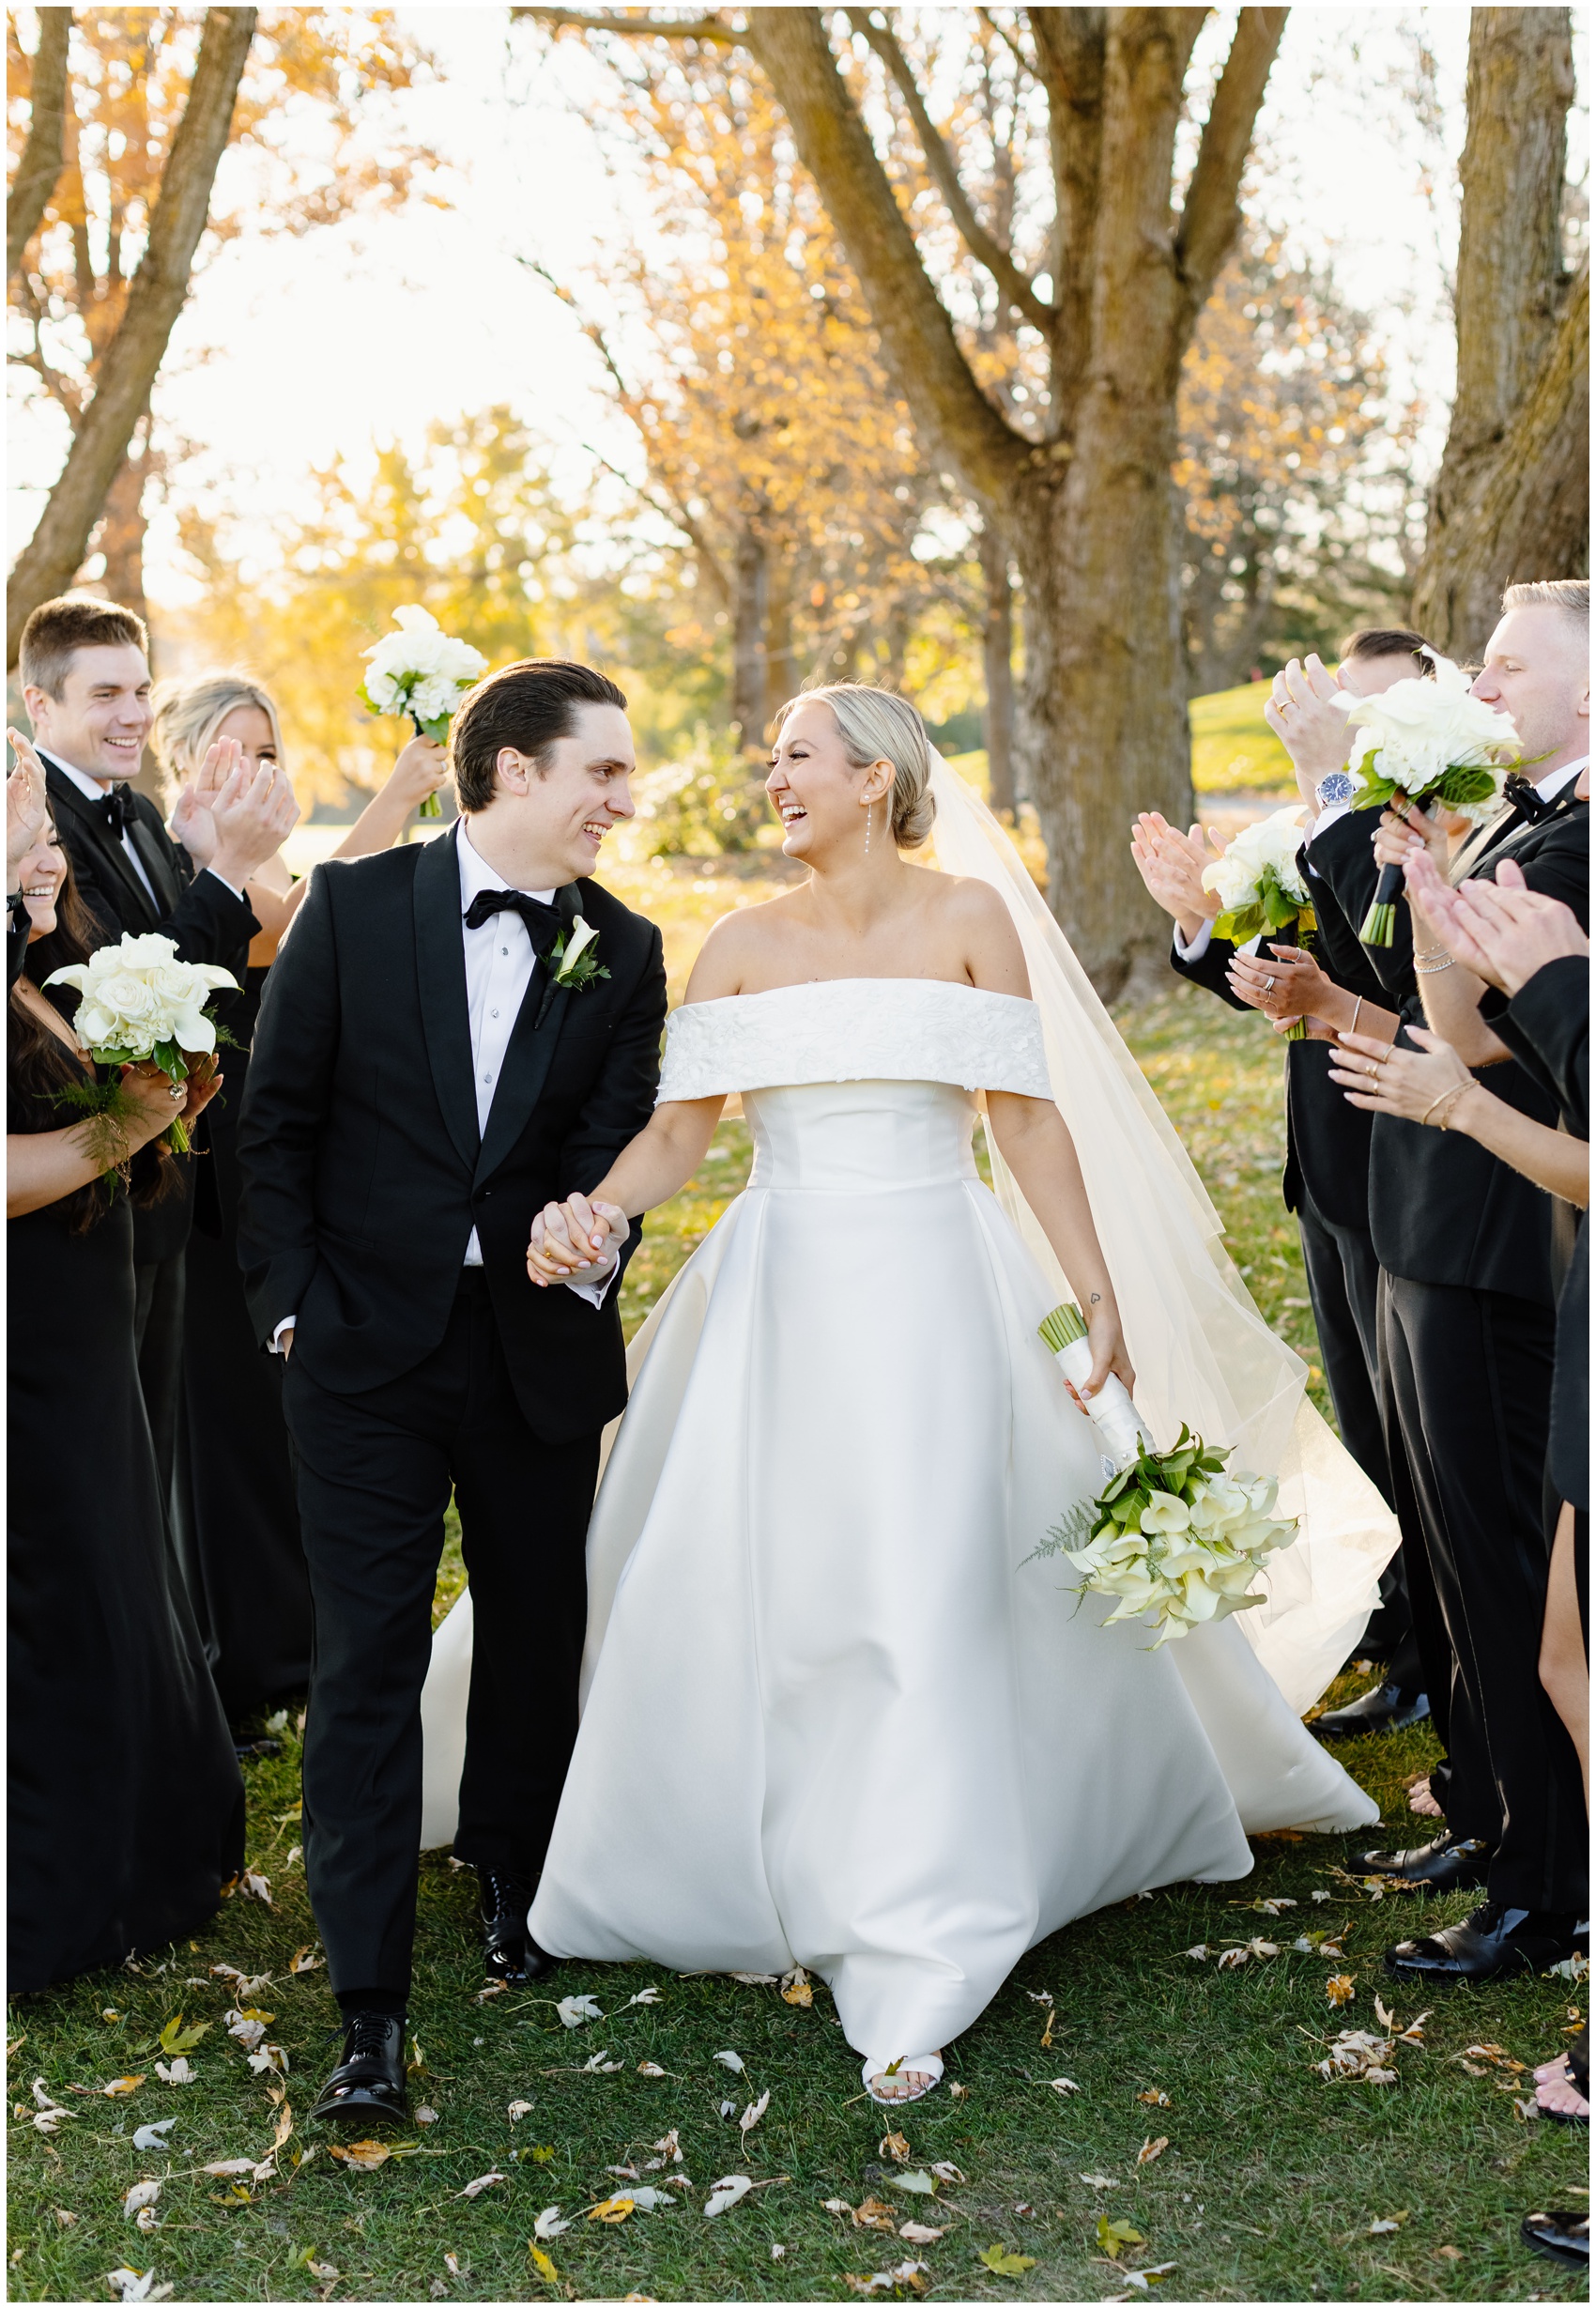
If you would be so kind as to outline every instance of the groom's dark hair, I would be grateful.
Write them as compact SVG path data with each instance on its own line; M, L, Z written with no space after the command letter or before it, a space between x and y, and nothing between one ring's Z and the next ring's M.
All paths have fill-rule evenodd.
M450 749L460 810L467 813L486 808L494 797L498 752L508 747L529 757L543 770L554 743L573 733L578 708L587 702L626 709L627 700L615 682L594 670L571 660L520 660L485 676L462 700L452 724Z

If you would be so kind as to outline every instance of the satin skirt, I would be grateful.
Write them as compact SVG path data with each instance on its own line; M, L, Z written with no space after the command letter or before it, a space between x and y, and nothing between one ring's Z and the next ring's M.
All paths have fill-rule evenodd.
M940 1085L811 1085L747 1097L758 1153L750 1186L701 1244L633 1346L642 1363L601 1485L589 1543L591 1610L582 1725L530 1923L538 1942L558 1956L775 1973L800 1963L830 1984L848 2040L874 2061L940 2048L975 2020L1026 1948L1082 1914L1163 1883L1246 1875L1249 1829L1366 1825L1378 1809L1309 1735L1233 1621L1153 1652L1145 1628L1104 1625L1110 1603L1075 1594L1067 1563L1029 1558L1050 1529L1104 1481L1093 1433L1036 1332L1051 1295L970 1158L971 1100ZM467 1635L446 1624L429 1702L433 1747Z

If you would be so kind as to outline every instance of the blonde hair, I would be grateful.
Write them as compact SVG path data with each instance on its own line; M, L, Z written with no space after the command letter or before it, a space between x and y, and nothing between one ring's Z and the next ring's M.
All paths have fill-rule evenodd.
M269 719L280 765L284 758L277 709L269 692L246 673L233 668L189 678L173 678L158 685L152 695L155 718L149 741L163 772L179 782L197 770L221 724L238 707L257 707Z
M891 762L895 774L890 793L890 831L898 848L917 849L929 838L936 810L935 797L930 793L931 749L923 721L914 706L894 691L860 684L836 683L803 692L786 702L775 718L778 731L796 706L817 699L831 708L851 766L862 770L881 759Z
M1552 608L1571 618L1589 622L1589 580L1586 578L1569 578L1559 580L1529 581L1511 584L1504 590L1501 606L1504 611L1540 607Z

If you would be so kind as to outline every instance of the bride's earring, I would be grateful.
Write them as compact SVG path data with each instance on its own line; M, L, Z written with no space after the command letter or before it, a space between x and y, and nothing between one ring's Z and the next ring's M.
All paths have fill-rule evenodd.
M870 849L873 822L873 800L867 805L867 832L865 847L865 852L867 856Z

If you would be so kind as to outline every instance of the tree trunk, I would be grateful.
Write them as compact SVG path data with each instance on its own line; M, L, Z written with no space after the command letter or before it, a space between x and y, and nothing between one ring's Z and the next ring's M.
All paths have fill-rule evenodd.
M1414 587L1413 621L1436 645L1460 657L1480 654L1498 616L1501 590L1512 580L1572 576L1584 566L1588 507L1588 278L1564 273L1560 235L1568 114L1574 91L1570 10L1562 8L1475 8L1470 32L1467 134L1460 170L1463 198L1456 293L1458 379L1447 444L1432 497L1425 547Z
M777 554L769 576L765 650L765 691L762 725L767 727L782 705L798 691L800 681L793 630L793 597L801 569L791 548Z
M979 540L979 555L984 583L983 657L986 693L985 731L989 769L989 801L992 810L1012 821L1016 806L1014 762L1013 602L1007 542L990 522L983 525Z
M737 538L734 562L733 649L731 719L734 737L744 753L762 747L767 678L768 554L763 539L751 522L744 524Z
M148 623L143 564L143 552L146 525L142 500L148 470L146 411L145 447L125 456L106 496L103 516L93 542L104 559L103 584L108 599L132 610Z
M28 138L11 187L8 207L8 281L17 273L64 165L64 143L71 9L65 7L44 7L38 9L38 38L30 73Z
M16 663L23 626L34 608L70 586L144 409L186 295L195 250L205 226L215 173L228 137L236 96L257 19L254 8L208 8L186 107L172 143L143 258L131 281L121 322L97 367L95 392L33 536L14 565L8 591L8 668Z

